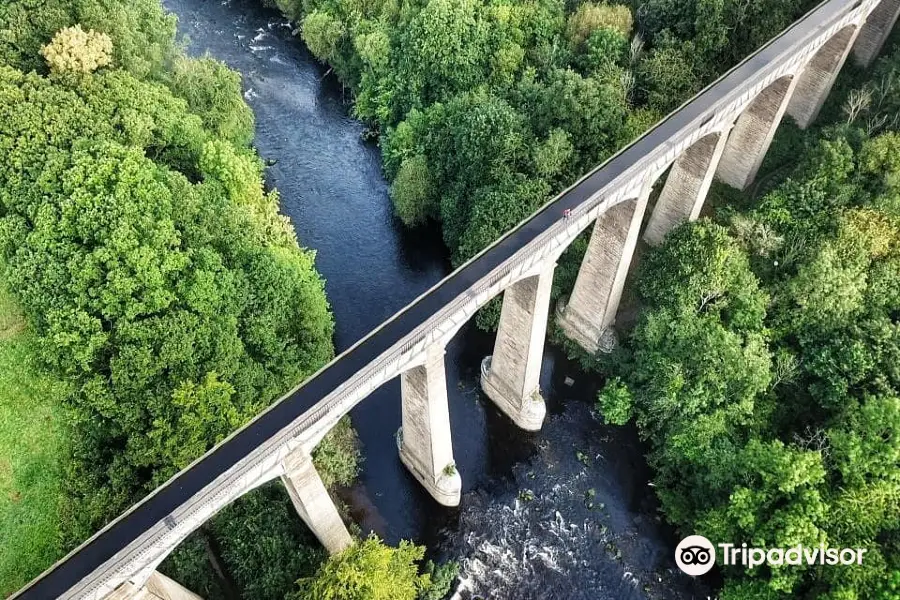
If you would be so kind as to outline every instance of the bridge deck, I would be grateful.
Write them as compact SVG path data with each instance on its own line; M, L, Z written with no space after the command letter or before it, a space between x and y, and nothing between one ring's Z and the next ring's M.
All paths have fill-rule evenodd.
M259 416L117 519L13 597L25 600L45 600L61 596L141 537L145 532L165 519L253 451L274 438L289 424L315 408L320 401L409 335L419 326L459 297L562 219L564 211L580 209L614 180L652 154L701 118L712 117L717 106L742 88L770 63L801 45L820 29L836 21L861 4L852 0L829 0L821 5L622 151L554 199L483 253L458 269L425 294L334 360Z

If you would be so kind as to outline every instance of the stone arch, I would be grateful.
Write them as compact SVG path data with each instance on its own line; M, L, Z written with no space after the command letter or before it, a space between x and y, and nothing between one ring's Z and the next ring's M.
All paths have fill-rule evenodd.
M670 170L661 193L657 200L643 237L651 245L659 245L668 233L682 222L696 220L700 214L725 146L728 136L727 132L717 131L708 134L697 141L676 158Z
M787 112L801 128L807 128L816 118L829 94L840 71L843 66L859 32L857 25L848 25L835 34L822 46L805 66L799 75L796 89L789 102Z
M900 0L882 0L868 16L867 20L861 29L853 49L855 61L859 66L866 67L870 66L878 56L900 15Z
M717 176L721 181L738 189L746 189L754 180L794 91L798 78L792 75L785 75L773 82L753 99L738 117L726 143L718 169Z
M609 351L614 344L612 330L632 260L651 188L647 185L645 191L638 197L614 205L598 216L593 229L588 249L579 271L575 286L567 304L558 314L558 323L567 336L592 353L602 350Z
M140 552L126 555L113 570L104 572L99 569L91 574L93 580L84 582L84 588L75 588L77 597L113 600L120 598L145 597L141 595L154 590L176 592L189 595L175 597L190 599L200 598L176 582L158 573L157 569L185 540L219 512L249 493L268 483L278 479L281 468L266 468L252 477L240 477L225 490L213 497L213 501L201 503L184 514L173 513L156 526L148 528L146 532L159 531L151 545Z

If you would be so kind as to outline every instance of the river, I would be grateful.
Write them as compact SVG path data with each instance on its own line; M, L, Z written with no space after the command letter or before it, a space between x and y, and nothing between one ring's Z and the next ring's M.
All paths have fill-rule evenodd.
M589 402L596 391L559 352L547 347L541 381L550 412L544 430L535 436L518 431L479 392L480 360L491 352L492 338L471 326L463 329L446 350L446 365L455 462L462 478L464 495L459 510L437 506L398 461L394 435L400 424L400 381L386 383L350 414L362 442L364 459L358 485L345 494L357 523L393 543L406 538L428 545L432 556L456 559L464 566L459 598L474 593L498 599L558 598L562 600L706 597L675 571L672 534L658 523L649 474L634 430L602 427L592 419ZM187 36L191 54L210 53L243 75L244 96L256 114L256 147L271 164L266 182L279 190L283 212L291 218L302 245L314 249L336 320L335 345L340 353L451 272L449 258L436 227L410 232L393 216L376 144L363 142L364 126L349 116L343 90L292 33L296 26L255 0L164 0L165 6L179 16L179 34Z

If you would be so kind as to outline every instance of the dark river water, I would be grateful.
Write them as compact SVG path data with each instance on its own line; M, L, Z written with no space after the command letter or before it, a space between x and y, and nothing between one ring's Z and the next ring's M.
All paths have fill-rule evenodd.
M386 384L351 412L365 455L358 484L344 495L363 530L374 530L391 543L408 538L428 545L432 555L461 562L463 583L456 597L468 597L470 592L497 599L557 598L562 599L705 598L675 571L672 534L658 524L649 475L633 430L601 428L591 416L589 401L596 391L559 352L547 348L541 382L550 412L543 432L532 436L515 429L478 391L481 358L491 353L492 338L471 326L463 330L445 352L455 461L464 483L460 509L440 508L416 483L398 460L394 435L400 424L400 381ZM364 126L349 116L343 90L291 32L295 27L278 13L260 6L258 0L164 0L166 7L178 15L180 33L188 38L191 54L209 53L243 74L244 96L256 113L257 150L269 162L268 183L279 190L283 212L292 219L302 245L317 250L317 269L323 274L336 321L336 351L341 352L451 272L448 255L436 228L410 232L393 216L376 146L362 141Z

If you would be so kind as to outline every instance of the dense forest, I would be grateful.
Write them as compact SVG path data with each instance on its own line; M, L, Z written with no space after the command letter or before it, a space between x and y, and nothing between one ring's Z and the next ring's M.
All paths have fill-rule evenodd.
M683 530L717 540L752 541L755 547L796 547L867 548L863 566L726 568L723 600L752 598L865 599L890 600L900 597L900 137L896 115L900 98L900 50L896 50L869 73L846 77L819 129L804 134L788 123L772 150L761 184L753 194L739 194L723 186L714 192L714 218L679 227L643 259L636 282L643 311L624 348L592 368L613 376L600 394L599 411L608 422L622 424L633 417L651 446L650 458L664 514Z
M773 37L815 3L796 0L650 0L629 5L555 0L516 1L442 0L418 2L339 0L274 0L278 7L301 24L301 36L315 56L331 65L340 80L354 92L354 113L379 133L385 173L392 182L392 196L399 216L410 226L438 218L456 264L464 262L536 210L550 196L568 186L638 136L721 73Z
M661 249L648 253L637 285L642 314L627 343L611 358L582 357L589 369L611 377L600 397L598 410L609 423L624 423L634 417L650 445L663 514L684 531L720 540L746 540L763 547L819 546L870 548L865 568L727 571L723 598L896 598L900 592L900 345L900 263L897 110L898 56L883 61L868 83L856 73L857 89L843 89L825 122L840 124L805 135L789 128L771 153L766 193L757 199L718 187L716 220L680 228ZM784 28L813 3L752 1L649 1L626 5L548 2L519 3L436 0L422 4L328 0L277 0L278 7L300 22L303 40L355 94L354 111L377 132L397 214L411 227L437 218L456 264L464 262L699 89ZM558 269L557 294L571 288L585 241L574 245ZM491 327L497 314L485 313L480 324Z
M621 149L721 74L755 50L816 4L815 0L636 0L621 4L556 0L515 1L437 0L426 2L336 0L267 0L300 24L301 36L314 55L331 66L343 84L353 92L353 111L379 136L383 165L398 216L410 227L437 219L455 265L460 265L507 232L551 198ZM587 243L582 239L561 260L555 283L556 297L570 290ZM480 328L494 329L500 314L497 300L476 317Z
M333 322L313 257L278 210L278 194L263 187L263 163L252 148L253 115L242 99L239 76L211 58L188 59L176 42L175 21L156 0L11 0L0 5L0 385L0 419L30 427L33 475L8 484L0 473L0 534L15 542L0 549L0 593L10 593L331 359ZM822 121L831 124L804 134L788 126L771 152L762 184L747 195L718 187L713 193L713 218L679 228L644 258L636 284L642 315L621 348L608 358L582 357L588 369L610 377L597 403L607 423L636 422L649 447L663 513L682 531L766 545L822 544L869 548L865 568L726 570L723 598L895 599L900 595L900 131L900 54L892 54L871 74L850 73ZM550 0L273 0L300 28L302 39L353 93L355 113L378 138L396 212L408 226L438 219L455 264L467 260L777 33L816 2L807 0L647 0L621 4ZM161 569L206 598L439 600L453 570L420 565L423 549L407 543L393 549L370 537L339 556L326 558L277 483L250 493L209 522L169 558ZM350 422L344 422L317 448L316 464L328 486L350 483L357 473L358 450ZM574 245L558 269L557 295L572 286L585 240ZM0 453L24 461L17 437L0 428ZM485 311L479 321L489 328L497 312Z
M301 249L289 222L278 213L278 193L263 191L262 162L251 148L254 117L242 99L239 77L214 59L187 59L175 43L175 19L157 1L51 1L5 2L0 10L0 257L3 303L2 380L17 382L1 391L4 416L24 424L34 404L54 426L32 446L44 462L28 463L14 436L3 436L3 455L22 460L19 479L4 483L12 500L3 504L0 593L9 594L331 359L333 322L312 252ZM282 487L271 486L248 495L210 523L172 557L165 569L194 583L200 573L211 573L206 545L214 545L235 584L246 597L282 598L299 576L312 573L324 556L296 515ZM355 476L357 451L350 423L342 423L317 451L316 461L327 485L350 482ZM267 544L247 545L248 516Z

